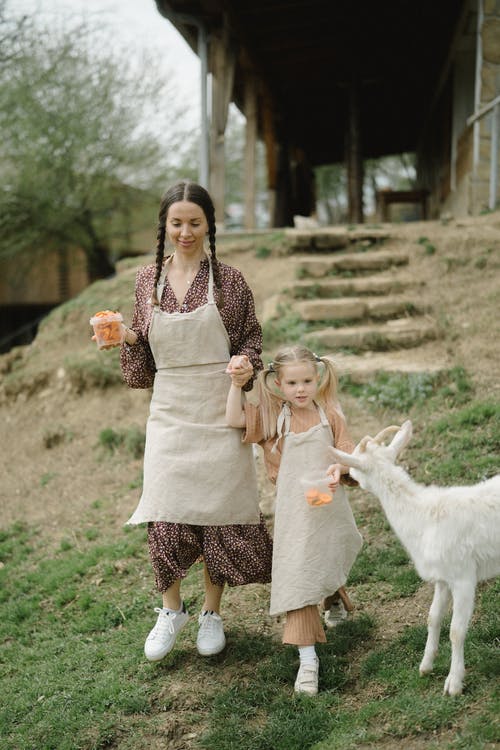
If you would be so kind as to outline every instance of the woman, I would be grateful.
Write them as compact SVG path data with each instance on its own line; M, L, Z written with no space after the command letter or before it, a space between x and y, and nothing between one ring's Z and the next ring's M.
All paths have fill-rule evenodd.
M128 523L148 522L148 544L158 590L162 593L163 607L155 609L159 616L145 643L145 657L154 662L173 650L177 635L189 619L179 590L190 566L203 555L205 598L199 620L197 648L201 655L217 654L226 646L223 623L219 613L223 587L270 581L272 543L259 510L256 476L251 446L242 445L238 432L225 425L225 404L230 385L229 374L248 390L254 369L261 368L262 331L255 315L253 296L240 271L218 261L216 256L214 204L204 187L184 180L172 186L162 198L159 214L156 263L139 270L136 279L136 300L131 328L125 329L121 355L122 373L130 388L154 388L146 434L143 492L138 506ZM165 259L166 236L174 251ZM211 256L206 255L204 244L207 235Z

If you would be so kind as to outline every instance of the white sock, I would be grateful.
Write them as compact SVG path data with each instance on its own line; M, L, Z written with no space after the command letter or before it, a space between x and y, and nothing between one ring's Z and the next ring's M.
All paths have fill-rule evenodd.
M173 609L166 607L162 607L163 611L174 614L179 614L185 611L184 604L184 602L182 601L179 609Z
M302 664L309 663L314 664L317 657L314 644L310 646L304 646L298 647L300 662Z

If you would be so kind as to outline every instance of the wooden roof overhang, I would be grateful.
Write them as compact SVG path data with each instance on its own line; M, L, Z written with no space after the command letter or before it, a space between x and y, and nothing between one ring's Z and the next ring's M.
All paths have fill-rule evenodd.
M249 76L256 78L272 100L276 132L289 143L302 149L311 165L334 163L343 160L345 135L348 122L348 98L353 82L357 80L363 157L372 157L415 150L429 114L455 31L466 8L463 0L155 0L160 13L169 18L193 49L197 52L197 30L190 20L203 24L209 34L221 29L225 19L236 53L233 100L239 107L243 104L245 83Z

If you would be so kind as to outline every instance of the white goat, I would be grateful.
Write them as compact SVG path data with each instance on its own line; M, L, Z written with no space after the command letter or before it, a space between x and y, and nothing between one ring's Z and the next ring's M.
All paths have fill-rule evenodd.
M434 582L434 594L428 617L428 635L423 658L420 665L420 674L431 673L438 647L441 624L448 607L451 592L453 610L450 631L452 654L450 670L444 685L444 694L458 695L462 692L464 673L464 640L473 611L476 583L500 574L500 474L476 485L444 488L417 484L395 461L412 436L412 424L408 420L400 427L388 427L374 438L364 437L351 455L330 447L336 461L350 467L350 474L362 487L377 496L392 528L411 558L420 577L425 580ZM388 446L381 444L385 437L394 431L398 431Z

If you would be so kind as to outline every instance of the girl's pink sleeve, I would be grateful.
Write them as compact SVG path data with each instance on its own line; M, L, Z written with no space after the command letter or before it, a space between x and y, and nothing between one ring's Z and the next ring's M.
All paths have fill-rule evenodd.
M333 431L335 447L344 452L349 454L353 452L355 445L349 432L344 414L339 403L336 408L331 410L328 416ZM358 486L358 482L352 478L348 473L341 476L341 484L353 487Z
M344 414L339 403L337 408L332 408L327 415L333 430L335 446L340 450L347 453L351 453L354 450L355 444L352 439L348 428Z

